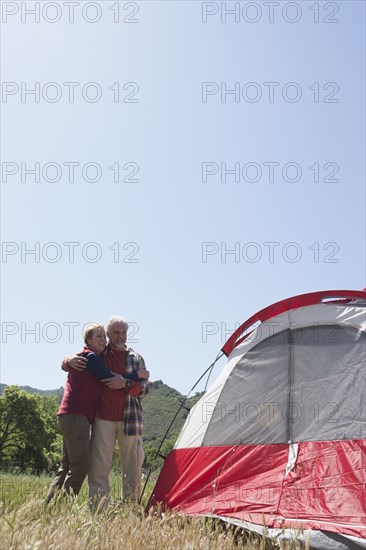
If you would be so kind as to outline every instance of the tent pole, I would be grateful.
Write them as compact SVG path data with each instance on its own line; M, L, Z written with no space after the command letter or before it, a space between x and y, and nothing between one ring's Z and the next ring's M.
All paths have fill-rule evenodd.
M212 364L208 367L196 382L191 389L188 394L184 398L181 403L172 420L169 425L157 450L152 461L152 465L149 470L138 502L140 504L143 496L152 471L152 467L156 460L159 455L160 457L160 451L170 430L180 411L183 407L185 403L189 396L205 375L211 370L211 372L216 362L225 354L220 350L216 358ZM205 389L206 392L206 386Z

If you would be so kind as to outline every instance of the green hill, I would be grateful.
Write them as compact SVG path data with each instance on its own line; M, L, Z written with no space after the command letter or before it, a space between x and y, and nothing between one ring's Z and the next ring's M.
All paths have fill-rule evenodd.
M160 380L151 383L149 389L149 393L143 400L143 406L145 427L144 434L144 442L149 442L156 447L159 445L165 433L184 398L181 393L165 384ZM169 433L169 438L175 433L180 431L188 415L190 409L197 401L202 394L196 394L195 396L188 398L184 405L181 409Z

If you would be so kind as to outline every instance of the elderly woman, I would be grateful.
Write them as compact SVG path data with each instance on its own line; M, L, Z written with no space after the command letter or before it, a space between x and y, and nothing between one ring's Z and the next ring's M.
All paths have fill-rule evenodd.
M83 335L85 344L80 355L87 360L87 367L81 371L73 369L68 373L64 393L58 413L58 422L63 438L63 454L60 467L50 487L46 501L50 502L56 490L62 490L66 493L77 495L88 473L90 458L90 426L94 421L98 402L103 385L99 380L121 378L112 373L104 364L100 356L106 345L106 334L103 324L91 323L85 328Z

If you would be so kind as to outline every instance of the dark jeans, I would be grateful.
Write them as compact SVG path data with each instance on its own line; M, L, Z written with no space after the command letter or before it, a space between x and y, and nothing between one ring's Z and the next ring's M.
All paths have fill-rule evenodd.
M49 502L57 490L62 490L68 494L78 495L89 468L90 454L90 427L88 419L86 416L74 414L64 414L58 416L58 421L61 432L63 436L63 444L61 465L50 486L46 501Z

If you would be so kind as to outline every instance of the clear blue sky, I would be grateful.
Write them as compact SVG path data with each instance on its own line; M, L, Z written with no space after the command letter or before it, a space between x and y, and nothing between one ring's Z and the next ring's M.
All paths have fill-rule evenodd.
M65 6L64 2L39 2L39 13L35 2L2 2L2 261L2 353L1 382L47 389L63 386L65 378L59 367L62 357L80 349L82 327L89 321L105 322L111 315L123 315L134 324L131 346L143 355L154 380L159 379L185 393L213 360L233 328L264 306L292 295L320 289L362 289L365 285L365 57L365 3L361 1L253 3L241 2L237 14L224 13L236 3L185 1L114 2L104 1Z

